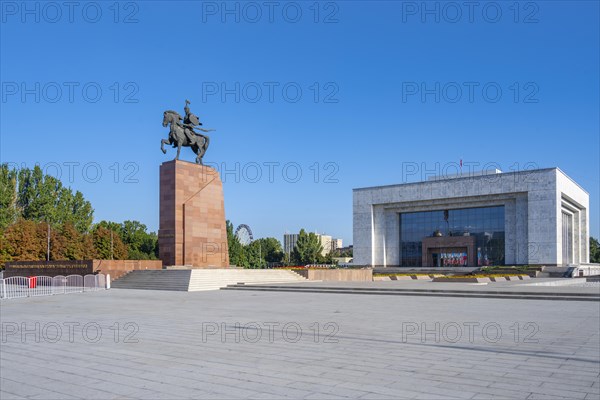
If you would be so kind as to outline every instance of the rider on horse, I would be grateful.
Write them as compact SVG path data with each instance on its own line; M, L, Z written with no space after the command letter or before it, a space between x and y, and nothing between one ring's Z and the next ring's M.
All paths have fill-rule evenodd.
M185 100L185 108L184 106L185 115L182 126L185 134L191 144L194 140L194 135L203 136L198 134L193 130L197 126L202 126L202 124L197 116L190 112L189 104L191 104L189 100Z
M171 110L166 110L163 114L163 127L170 126L169 138L161 140L161 152L166 153L163 145L167 144L177 148L177 155L175 159L178 160L181 147L190 147L197 156L195 162L202 165L202 159L210 144L210 140L209 136L203 134L195 131L196 129L201 132L210 132L215 130L203 128L197 116L191 113L188 105L190 102L186 99L185 112L185 119L178 112Z

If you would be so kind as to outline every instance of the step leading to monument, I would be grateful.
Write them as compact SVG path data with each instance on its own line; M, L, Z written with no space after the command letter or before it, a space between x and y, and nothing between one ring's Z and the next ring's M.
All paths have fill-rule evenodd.
M133 271L122 278L113 282L112 287L118 289L168 290L185 291L217 290L231 285L242 284L262 284L285 283L306 282L307 280L294 272L287 270L268 270L234 269L167 269L163 270L147 270Z

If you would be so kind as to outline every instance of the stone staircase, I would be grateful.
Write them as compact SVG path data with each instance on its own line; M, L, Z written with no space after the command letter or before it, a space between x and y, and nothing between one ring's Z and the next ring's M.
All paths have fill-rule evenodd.
M307 281L307 279L292 271L288 270L264 269L194 269L192 271L188 291L213 290L217 290L233 284L258 284L281 283L290 283Z
M536 278L571 278L574 268L573 266L557 267L553 267L543 266L540 271L536 272Z
M265 284L306 282L306 279L292 271L288 270L220 269L166 269L162 270L145 270L133 271L110 284L112 288L121 289L165 290L184 291L217 290L231 285L242 284Z
M186 291L188 290L191 273L191 270L137 270L131 272L119 279L111 282L111 288L118 289L134 289L157 290Z

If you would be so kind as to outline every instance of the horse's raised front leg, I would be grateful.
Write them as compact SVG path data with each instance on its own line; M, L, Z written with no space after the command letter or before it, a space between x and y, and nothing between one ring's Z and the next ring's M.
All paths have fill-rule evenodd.
M161 152L162 150L163 154L166 154L166 151L164 147L165 144L169 144L169 141L165 139L162 139L161 142Z

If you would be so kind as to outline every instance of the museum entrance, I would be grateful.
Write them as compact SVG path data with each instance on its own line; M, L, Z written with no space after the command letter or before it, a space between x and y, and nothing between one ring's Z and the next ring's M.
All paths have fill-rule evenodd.
M452 248L428 248L428 266L439 267L459 267L468 266L468 252L466 247L456 247Z
M476 258L476 249L475 245L476 241L474 236L447 236L445 237L436 236L432 237L427 237L422 239L422 267L437 267L441 268L456 267L473 267L477 265Z

